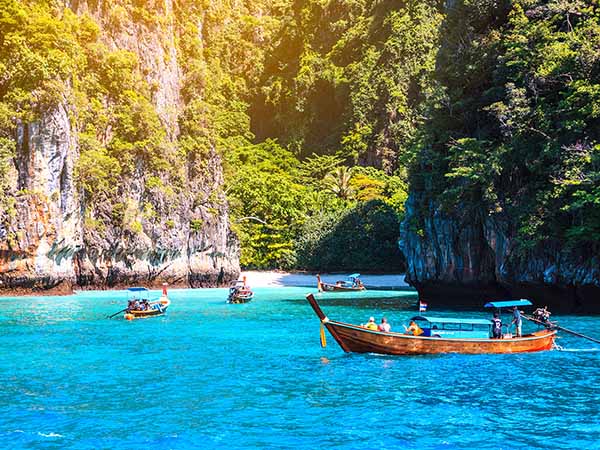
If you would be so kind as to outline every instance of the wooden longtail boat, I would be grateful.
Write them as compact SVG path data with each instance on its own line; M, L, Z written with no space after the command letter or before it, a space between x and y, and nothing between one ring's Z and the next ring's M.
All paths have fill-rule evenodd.
M517 353L542 351L552 349L556 331L545 329L519 337L513 337L501 339L493 339L482 335L484 323L491 328L491 322L483 320L473 320L447 319L460 332L463 323L471 326L472 333L479 333L479 337L474 338L464 337L458 338L449 336L452 330L446 333L441 329L429 329L429 333L424 333L418 336L394 332L387 332L371 330L360 326L342 322L333 321L326 317L313 295L309 294L307 298L312 308L329 332L345 352L372 353L395 355L407 355L453 353L475 354L492 353ZM479 332L473 328L477 325L481 325ZM412 319L428 319L418 316Z
M135 318L145 318L159 316L165 314L170 304L170 301L167 296L166 285L163 285L162 295L158 300L152 301L148 301L146 298L141 300L137 298L131 299L128 302L129 305L125 312L124 318L128 320L132 320ZM129 288L128 291L137 297L144 293L148 294L148 288L136 287L134 288Z
M339 280L334 284L322 282L320 275L317 275L317 287L320 292L342 292L361 291L366 290L360 279L360 274L356 273L349 276L347 280Z
M250 302L253 298L254 294L250 287L246 283L246 277L244 276L242 280L238 280L234 283L233 283L229 289L229 293L227 303L237 304L242 303L246 303Z

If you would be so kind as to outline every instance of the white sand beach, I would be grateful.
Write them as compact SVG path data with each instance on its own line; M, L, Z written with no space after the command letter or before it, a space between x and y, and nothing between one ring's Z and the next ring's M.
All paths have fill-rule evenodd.
M304 273L294 273L274 271L243 271L239 277L246 276L248 284L253 287L293 286L306 287L316 287L316 274ZM406 283L404 279L404 274L385 274L383 275L362 275L361 280L368 289L411 289L411 286ZM333 282L345 279L349 273L343 274L321 274L322 281L327 282Z

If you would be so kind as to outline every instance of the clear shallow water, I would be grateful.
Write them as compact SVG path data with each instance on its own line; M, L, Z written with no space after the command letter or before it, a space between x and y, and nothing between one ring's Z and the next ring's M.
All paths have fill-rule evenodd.
M167 316L130 322L118 318L109 320L104 317L125 307L125 292L87 292L69 297L0 298L0 447L5 448L333 448L416 448L420 449L513 448L600 448L600 345L566 335L558 342L568 350L522 355L451 355L407 357L344 354L329 335L326 349L319 346L319 322L303 297L308 288L256 288L254 301L245 305L226 305L226 289L170 290L171 306ZM396 329L415 313L416 296L408 292L373 291L354 294L320 294L321 305L330 318L357 323L385 314ZM562 316L561 325L598 337L600 333L600 317ZM488 317L486 313L435 311L436 315Z

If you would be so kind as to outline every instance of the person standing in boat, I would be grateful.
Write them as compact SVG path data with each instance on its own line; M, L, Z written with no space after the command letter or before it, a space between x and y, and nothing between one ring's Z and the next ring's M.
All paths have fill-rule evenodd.
M511 324L515 324L516 328L516 335L517 337L521 337L522 333L522 321L521 314L516 305L513 309L513 318Z
M492 323L492 337L496 339L500 339L502 336L502 322L499 316L499 312L494 312L493 318L491 319Z

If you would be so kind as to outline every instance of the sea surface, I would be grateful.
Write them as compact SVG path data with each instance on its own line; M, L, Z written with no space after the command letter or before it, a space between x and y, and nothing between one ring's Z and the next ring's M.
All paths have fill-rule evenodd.
M170 290L171 305L166 316L128 322L120 314L112 320L105 317L125 307L127 295L124 291L83 292L69 297L0 298L0 448L113 449L259 448L496 449L600 448L600 345L567 335L558 340L564 351L511 355L449 355L398 357L344 353L329 335L326 349L319 344L319 322L303 296L310 288L256 288L253 302L242 305L226 305L226 289ZM331 319L360 323L385 315L397 331L415 314L416 296L410 291L371 291L364 293L334 293L317 295L324 310ZM591 316L558 316L560 324L589 335L600 337L600 318ZM489 318L489 311L451 311L430 309L427 314Z

